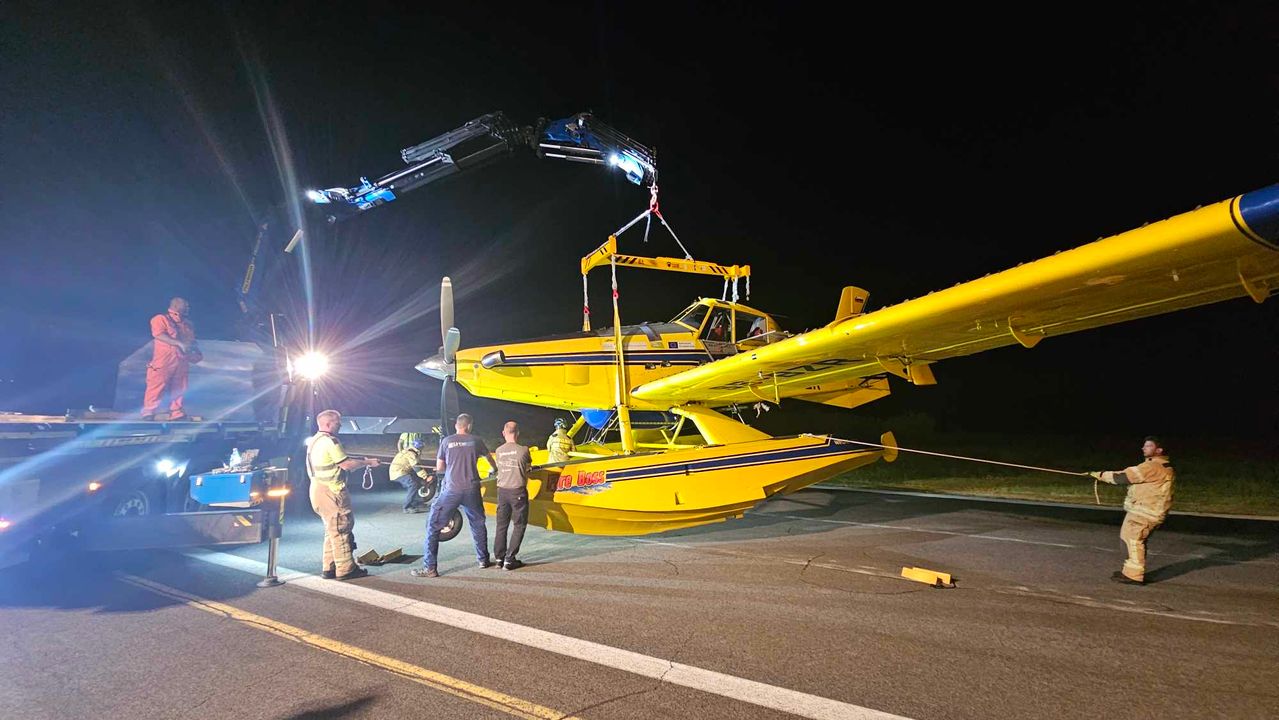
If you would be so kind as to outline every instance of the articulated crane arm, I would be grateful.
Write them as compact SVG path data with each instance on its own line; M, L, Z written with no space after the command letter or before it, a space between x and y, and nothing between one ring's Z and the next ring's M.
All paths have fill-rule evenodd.
M401 150L401 157L406 167L372 181L364 177L356 187L306 191L309 200L324 207L330 223L350 217L397 199L400 195L440 179L512 154L521 147L531 149L538 157L609 166L622 171L628 180L636 185L653 186L657 178L655 152L586 113L551 121L542 119L530 126L517 124L500 111L484 115L426 142Z

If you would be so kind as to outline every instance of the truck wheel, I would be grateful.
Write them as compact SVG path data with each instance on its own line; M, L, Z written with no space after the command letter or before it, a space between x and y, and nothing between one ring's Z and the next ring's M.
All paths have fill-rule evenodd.
M432 477L418 486L417 493L420 502L424 504L429 504L436 496L438 489L438 482Z
M460 533L463 526L463 519L460 510L455 509L447 525L442 528L440 534L440 541L448 541L454 538Z
M132 490L119 496L113 500L111 507L111 515L115 517L140 516L150 515L151 501L147 493L141 490Z

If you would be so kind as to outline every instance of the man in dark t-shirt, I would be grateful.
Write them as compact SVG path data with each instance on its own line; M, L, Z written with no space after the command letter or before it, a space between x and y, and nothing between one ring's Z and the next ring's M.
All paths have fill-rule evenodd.
M496 533L494 544L494 554L497 562L507 570L514 570L524 565L517 557L528 520L529 501L527 485L531 468L531 455L528 447L518 444L519 430L516 422L508 420L503 429L503 435L506 442L496 450L498 474L497 483ZM513 521L509 545L507 541L507 526Z
M460 508L470 528L475 545L477 564L482 568L493 567L488 550L486 526L477 463L480 456L487 456L491 467L497 468L496 459L479 437L471 434L472 418L466 414L460 414L455 423L456 433L441 440L437 456L436 475L443 478L440 494L433 504L426 525L427 533L422 567L411 570L413 577L438 577L436 564L440 533L456 509Z

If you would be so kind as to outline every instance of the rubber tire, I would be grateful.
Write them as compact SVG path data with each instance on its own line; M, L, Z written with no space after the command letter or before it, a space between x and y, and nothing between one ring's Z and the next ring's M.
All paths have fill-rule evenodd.
M139 489L130 491L112 499L111 506L111 517L146 516L151 514L152 500L145 491Z
M438 482L432 478L419 485L417 491L417 497L422 504L430 504L438 492Z
M440 541L445 542L453 539L459 535L463 527L463 518L459 509L455 509L449 521L440 532Z

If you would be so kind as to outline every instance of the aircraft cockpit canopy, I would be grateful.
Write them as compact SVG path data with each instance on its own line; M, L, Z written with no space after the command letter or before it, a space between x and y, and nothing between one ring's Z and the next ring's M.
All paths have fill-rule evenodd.
M678 314L672 322L679 324L695 332L697 337L707 344L721 344L734 346L739 349L749 347L757 347L785 338L784 334L769 315L737 303L711 299L701 299Z

